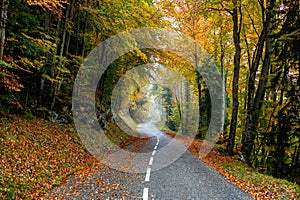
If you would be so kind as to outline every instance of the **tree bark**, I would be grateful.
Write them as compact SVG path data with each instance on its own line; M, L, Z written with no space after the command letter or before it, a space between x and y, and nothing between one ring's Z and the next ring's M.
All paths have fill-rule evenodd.
M201 106L202 108L202 92L201 77L201 73L200 75L199 71L197 71L197 79L198 95L198 101L199 117L198 128L198 132L201 136L202 138L202 132L201 134L202 126L202 122L203 118L202 111Z
M71 34L69 31L67 35L66 46L65 55L67 56L69 52L70 42L71 38ZM70 9L69 21L72 21L74 12L74 8L75 0L71 0Z
M44 69L42 74L41 76L39 92L38 103L38 105L42 105L43 103L43 98L45 82L45 74L48 72ZM45 13L45 20L44 24L45 22L44 29L46 34L50 33L49 32L50 26L50 12L48 9ZM49 58L47 55L47 59Z
M88 19L89 15L88 11L86 11L85 16L84 26L83 30L82 43L82 50L81 54L83 58L85 55L85 35L87 31ZM90 0L87 0L87 4L89 4Z
M59 56L62 57L64 54L65 45L66 41L67 28L70 10L71 9L71 5L69 4L67 5L67 9L66 11L64 24L63 29L62 37Z
M65 16L65 19L63 29L61 44L60 48L59 55L60 62L65 62L62 59L64 52L66 41L67 27L71 5L68 4ZM63 82L63 76L60 77L60 71L58 71L57 77L61 79L56 84L55 89L53 95L52 101L50 109L53 110L56 101L56 97L60 89Z
M269 70L270 64L270 58L271 44L268 38L272 28L272 21L274 13L275 0L267 0L268 9L265 9L263 4L261 4L262 8L263 28L255 51L253 55L252 65L250 69L249 79L248 86L248 92L247 115L245 131L242 138L242 142L241 155L248 165L252 165L251 158L250 158L253 148L257 125L258 123L259 113L261 109L261 102L264 97L264 91L265 85ZM264 47L266 51L259 83L258 88L255 95L255 80L258 69L263 55Z
M232 98L233 102L232 111L232 116L230 125L230 129L228 142L227 149L229 154L232 155L235 153L233 152L235 140L237 121L238 113L239 101L238 97L239 85L239 75L240 67L241 51L240 40L240 36L242 21L241 7L240 2L234 1L234 8L232 13L233 25L234 23L233 30L233 38L235 47L234 64L234 75L232 89Z
M63 80L63 77L62 77L57 84L55 89L54 92L54 96L52 100L51 107L50 109L53 110L54 106L55 106L56 98L57 95L60 90Z
M0 60L4 59L3 58L4 50L5 41L6 37L6 31L7 17L8 7L9 1L7 0L2 0L1 3L1 10L0 27Z
M190 102L191 104L190 99L190 90L189 85L187 81L184 82L185 92L185 104L184 109L185 107L184 115L185 117L184 122L185 122L183 127L182 127L184 131L183 132L184 135L189 135L189 131L190 125L189 127L190 122L189 124L190 116Z
M201 106L202 90L201 79L201 75L199 71L199 60L197 48L197 44L195 44L195 55L194 53L195 63L197 79L198 96L199 115L198 128L198 133L201 134L202 124L202 110L201 108L202 104ZM195 37L194 38L195 40Z
M76 33L76 46L75 55L78 56L79 56L79 50L80 34L80 30L81 14L81 10L80 8L78 9L77 18Z

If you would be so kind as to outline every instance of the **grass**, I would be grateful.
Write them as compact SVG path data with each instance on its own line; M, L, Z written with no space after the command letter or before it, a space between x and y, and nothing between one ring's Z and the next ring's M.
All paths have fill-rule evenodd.
M0 120L0 152L1 156L0 169L0 199L34 199L54 186L61 183L62 180L79 170L96 161L94 157L86 150L78 136L73 125L62 125L38 118L25 118L22 116L11 116ZM113 138L115 143L119 145L125 143L130 137L121 131L115 126L108 125L108 134Z

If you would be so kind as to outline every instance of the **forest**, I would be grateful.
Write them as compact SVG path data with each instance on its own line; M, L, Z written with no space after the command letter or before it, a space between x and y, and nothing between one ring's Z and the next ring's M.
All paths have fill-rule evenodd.
M178 32L192 39L209 54L220 72L225 89L225 116L224 129L218 141L230 156L238 155L241 160L262 173L300 184L300 4L299 0L233 0L227 1L215 0L37 0L1 0L0 18L0 117L4 118L11 115L34 116L63 123L72 123L72 99L74 80L83 61L89 53L103 41L122 32L144 27L161 28ZM205 137L211 117L211 95L202 75L183 59L169 51L150 49L133 50L115 60L105 71L98 84L97 91L97 107L103 128L110 115L112 94L120 78L139 65L156 62L167 67L172 72L169 79L160 80L171 83L167 88L150 81L151 89L144 87L145 83L141 80L137 89L127 89L132 93L129 97L130 114L138 121L141 114L140 110L148 106L143 99L151 92L155 95L162 96L163 108L166 119L165 125L172 131L182 130L182 134L186 134L197 125L197 137L201 139ZM171 84L179 85L186 95L180 102L170 95ZM151 70L142 69L124 80L130 83L130 77L144 75L144 79L151 79ZM180 126L180 121L193 121L191 127L186 127L184 122ZM195 108L193 113L183 113L188 106ZM161 77L166 75L162 67L159 72ZM172 79L171 75L178 76Z

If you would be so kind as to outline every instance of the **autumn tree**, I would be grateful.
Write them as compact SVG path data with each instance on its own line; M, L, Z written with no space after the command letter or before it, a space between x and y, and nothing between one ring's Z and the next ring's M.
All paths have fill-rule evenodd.
M227 149L230 155L233 155L233 151L235 142L235 138L238 115L239 101L238 95L239 91L239 77L241 54L241 42L242 20L242 8L241 1L238 1L234 0L233 3L233 10L228 12L232 15L233 27L233 39L235 48L234 61L234 70L232 86L232 110L230 128L229 137L228 142Z
M251 164L251 154L253 149L254 141L257 130L259 114L262 107L262 101L264 100L265 90L266 85L271 62L270 58L271 44L271 35L273 27L274 14L275 4L275 0L266 0L266 2L262 1L260 3L262 14L262 28L255 50L253 54L251 65L249 67L248 91L247 102L247 114L245 132L243 133L241 153L243 157L250 166ZM256 84L255 82L258 70L261 65L262 67L260 74L259 82L256 90ZM263 62L261 64L262 58Z

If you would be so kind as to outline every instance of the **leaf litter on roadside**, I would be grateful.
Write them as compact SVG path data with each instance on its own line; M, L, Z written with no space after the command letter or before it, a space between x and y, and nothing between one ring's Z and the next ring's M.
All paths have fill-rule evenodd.
M215 169L227 179L235 185L243 190L256 199L291 199L296 200L300 199L300 186L294 183L289 182L285 180L277 179L267 175L259 173L252 168L248 167L245 163L241 162L238 158L227 155L218 151L218 147L216 145L204 158L200 159L211 167ZM188 136L184 136L176 135L176 138L181 142L188 147L188 149L195 157L199 158L199 151L202 146L209 145L204 142L200 140L192 138ZM166 133L170 136L174 138L176 134L170 133Z

